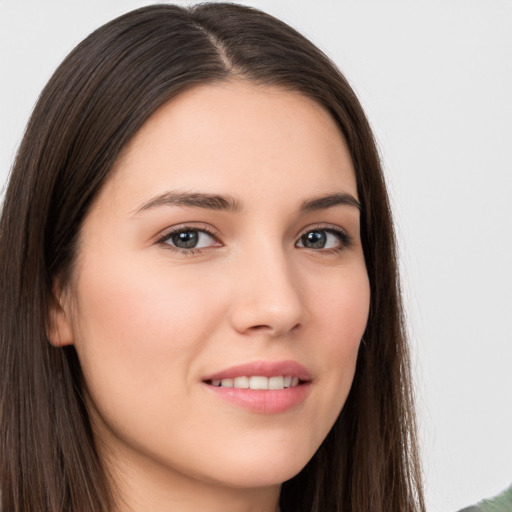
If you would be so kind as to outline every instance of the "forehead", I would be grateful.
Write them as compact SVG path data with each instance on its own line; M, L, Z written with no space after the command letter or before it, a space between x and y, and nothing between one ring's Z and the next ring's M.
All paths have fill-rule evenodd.
M276 186L290 188L293 182L300 181L320 190L311 190L311 194L326 192L326 188L337 186L355 194L356 182L350 155L340 129L330 114L315 101L297 92L277 87L264 87L241 81L234 81L198 86L181 94L158 109L144 125L125 148L118 159L112 173L113 181L120 185L130 179L134 191L161 187L166 180L169 187L188 189L200 187L215 192L220 188L229 193L231 188L234 195L243 184L252 188Z

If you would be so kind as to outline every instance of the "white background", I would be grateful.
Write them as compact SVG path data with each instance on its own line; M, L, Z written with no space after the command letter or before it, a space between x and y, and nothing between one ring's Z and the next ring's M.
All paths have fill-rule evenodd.
M265 9L299 29L335 60L360 96L375 131L383 157L397 224L406 302L415 364L428 511L433 512L452 511L500 491L512 483L512 22L512 0L255 0L244 3ZM49 76L72 47L101 24L126 11L151 2L133 0L0 0L0 184L4 183L27 118L38 95Z

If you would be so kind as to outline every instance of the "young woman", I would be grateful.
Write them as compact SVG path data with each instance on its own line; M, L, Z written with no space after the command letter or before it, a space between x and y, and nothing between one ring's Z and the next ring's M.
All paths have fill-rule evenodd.
M414 511L423 509L407 349L402 322L392 224L385 187L372 135L361 107L342 75L317 48L285 24L259 11L235 5L209 4L188 8L162 4L133 11L96 30L67 57L43 91L21 144L6 194L0 227L1 353L1 482L3 511L266 511Z

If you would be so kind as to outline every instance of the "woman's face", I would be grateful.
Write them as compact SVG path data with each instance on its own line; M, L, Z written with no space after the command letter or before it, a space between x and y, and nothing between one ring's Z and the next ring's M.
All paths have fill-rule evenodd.
M331 117L313 101L293 92L255 86L243 81L196 87L159 108L127 146L83 223L73 277L64 290L51 339L53 343L75 345L84 375L87 403L102 455L125 475L163 478L241 488L275 486L299 472L321 444L339 414L352 384L360 340L366 325L370 291L360 239L356 179L345 141Z

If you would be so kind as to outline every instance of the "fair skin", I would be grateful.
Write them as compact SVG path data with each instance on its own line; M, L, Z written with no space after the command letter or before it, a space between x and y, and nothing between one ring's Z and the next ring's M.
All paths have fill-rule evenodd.
M124 150L82 224L77 257L69 283L56 287L60 303L52 312L51 342L58 346L74 344L84 373L87 402L101 456L118 490L117 512L190 512L275 512L281 483L298 473L317 450L342 409L353 379L360 340L367 321L370 291L359 234L356 180L345 141L330 115L313 101L293 92L236 81L192 88L156 111ZM238 372L241 377L274 377L275 391L222 387Z

